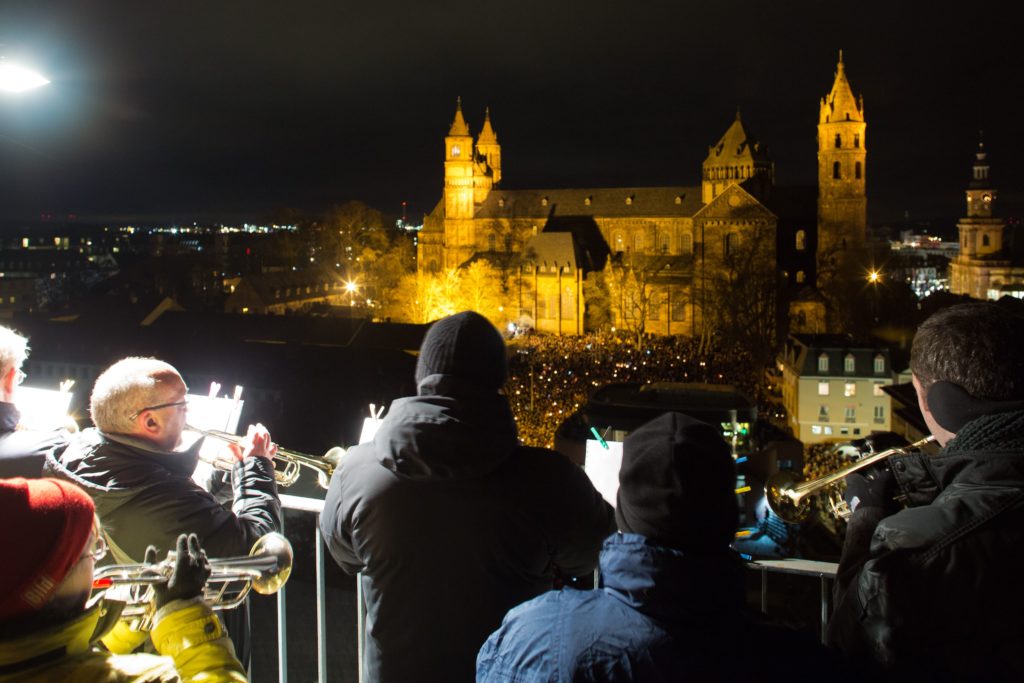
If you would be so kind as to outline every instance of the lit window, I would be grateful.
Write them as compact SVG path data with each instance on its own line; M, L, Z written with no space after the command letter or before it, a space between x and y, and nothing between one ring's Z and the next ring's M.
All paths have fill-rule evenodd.
M823 396L829 396L829 381L823 381L818 383L818 395Z
M824 429L824 434L827 435L832 435L833 433L833 428L830 426L825 426Z
M882 354L878 354L874 357L873 364L873 370L875 374L881 374L885 372L885 359Z
M855 359L853 354L847 354L844 359L844 373L853 373L855 370Z
M882 383L875 383L873 386L873 396L879 397L885 395L883 388L885 385Z
M803 270L801 270L796 272L796 284L803 284L805 281L805 274ZM800 315L803 315L803 312L801 310Z
M844 386L844 397L852 397L856 395L856 383L851 382L847 382Z
M812 425L811 428L811 433L816 435L820 435L822 433L822 429L820 425Z
M829 368L829 360L827 354L823 353L818 356L818 372L828 372Z
M795 237L795 246L796 250L801 251L805 250L806 246L806 232L803 230L797 230Z

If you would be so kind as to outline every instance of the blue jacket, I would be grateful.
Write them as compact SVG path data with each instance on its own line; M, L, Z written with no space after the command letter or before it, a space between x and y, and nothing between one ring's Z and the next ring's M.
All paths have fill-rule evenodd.
M589 592L570 589L552 591L512 609L480 651L477 661L477 680L499 682L740 680L802 680L800 671L827 679L850 680L833 656L809 635L770 625L745 609L743 565L727 548L718 556L687 556L683 552L655 545L640 535L618 533L606 539L600 558L601 588Z

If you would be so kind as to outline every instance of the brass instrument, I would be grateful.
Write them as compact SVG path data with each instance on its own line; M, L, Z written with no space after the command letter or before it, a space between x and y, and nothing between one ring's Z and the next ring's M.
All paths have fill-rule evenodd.
M291 544L283 535L273 532L259 538L248 556L244 556L209 560L211 574L204 588L202 598L215 610L233 609L242 603L251 589L262 595L275 594L287 581L292 570L293 556ZM93 591L103 591L103 597L125 603L120 617L130 619L134 628L148 631L155 610L153 585L167 582L172 574L176 558L176 551L170 551L165 560L154 564L130 564L99 567L94 572Z
M275 469L275 476L278 486L289 487L296 483L301 473L301 466L315 470L320 488L327 489L332 475L345 451L339 447L332 448L322 457L285 449L279 447L273 457L275 464L282 463L282 469ZM241 444L244 437L218 430L206 429L186 425L185 429L213 439L228 443ZM201 454L199 457L217 470L230 472L236 461L232 458L207 457Z
M829 474L807 481L801 481L795 473L783 470L771 475L765 485L765 493L768 504L773 512L787 523L796 523L802 521L809 515L811 508L811 497L828 489L830 508L835 516L844 519L850 517L850 511L835 484L852 473L882 461L894 455L907 453L919 449L935 439L930 435L920 440L902 447L893 448L867 455Z

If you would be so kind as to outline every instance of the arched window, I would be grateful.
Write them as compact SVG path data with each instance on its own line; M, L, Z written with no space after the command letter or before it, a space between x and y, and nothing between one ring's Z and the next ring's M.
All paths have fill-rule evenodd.
M987 248L990 244L989 236L987 234L982 236L982 246Z
M669 234L666 232L658 235L659 247L661 253L667 253L669 249Z
M805 271L801 270L796 272L796 283L799 284L803 284L805 280Z
M854 147L859 149L860 145L860 137L859 133L855 133L857 134L854 134Z
M644 250L644 239L642 234L638 233L634 235L633 245L633 249L634 253L642 253Z
M797 251L801 251L805 250L806 246L806 232L803 230L797 230L795 238L795 247Z
M680 252L683 254L688 254L692 253L693 249L693 244L692 235L687 232L680 235Z
M736 245L737 234L733 233L730 233L725 236L724 241L723 250L725 256L729 256Z
M836 149L841 148L841 134L837 133L836 132L835 139L835 143L834 145Z
M833 164L833 179L841 179L840 168L840 162L836 160Z
M850 374L855 373L855 358L852 353L848 353L844 359L844 372Z
M625 242L624 235L622 231L617 231L613 233L612 243L613 241L613 251L621 252L625 250Z
M858 161L855 164L855 179L862 179L862 162Z

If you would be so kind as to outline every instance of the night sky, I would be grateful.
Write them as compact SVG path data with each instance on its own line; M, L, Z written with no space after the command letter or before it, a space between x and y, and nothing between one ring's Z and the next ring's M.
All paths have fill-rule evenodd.
M963 195L979 130L983 129L1004 214L1024 214L1019 140L1021 60L1014 24L984 3L666 2L465 2L190 0L140 2L5 0L0 4L0 48L8 60L33 65L53 83L17 97L0 92L0 220L34 222L42 212L77 215L79 221L227 221L267 219L280 206L315 212L349 199L360 199L394 216L406 200L412 220L431 210L442 192L443 142L459 95L473 133L478 132L487 105L502 146L504 183L510 188L698 184L701 162L740 108L749 132L769 146L779 185L812 185L816 180L815 138L819 100L831 88L838 49L842 49L854 92L864 96L867 119L869 219L876 224L934 219L936 227L950 227L964 210Z

